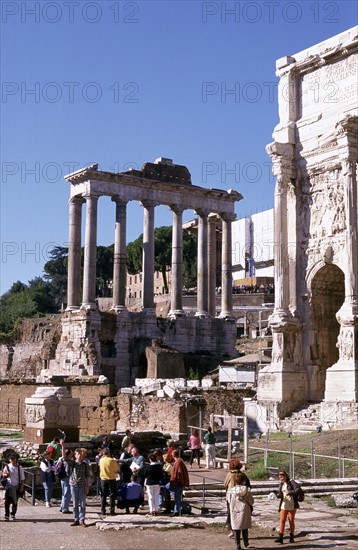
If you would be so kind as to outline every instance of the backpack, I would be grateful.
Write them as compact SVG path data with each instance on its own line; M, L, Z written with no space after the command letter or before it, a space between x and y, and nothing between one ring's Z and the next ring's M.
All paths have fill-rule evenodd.
M299 491L297 495L297 498L298 502L303 502L305 498L305 495L303 490L300 486L298 487Z
M55 447L52 445L48 445L47 449L46 449L50 454L50 459L52 459L52 461L55 457L56 453Z
M64 479L68 475L66 471L65 465L63 460L60 460L56 463L54 472L56 477L60 480Z
M305 496L304 492L302 488L298 483L294 481L293 484L294 489L297 490L297 494L296 497L298 502L303 502L305 498Z

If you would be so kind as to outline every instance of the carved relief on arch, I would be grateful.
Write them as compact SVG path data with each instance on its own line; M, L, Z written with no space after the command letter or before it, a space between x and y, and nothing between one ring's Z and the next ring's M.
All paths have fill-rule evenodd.
M311 187L309 195L305 194L305 203L302 207L308 216L309 220L309 233L312 238L321 238L343 232L346 226L346 218L343 185L340 177L341 171L334 170L310 176L310 181ZM304 188L308 190L307 182ZM305 223L307 226L307 219Z

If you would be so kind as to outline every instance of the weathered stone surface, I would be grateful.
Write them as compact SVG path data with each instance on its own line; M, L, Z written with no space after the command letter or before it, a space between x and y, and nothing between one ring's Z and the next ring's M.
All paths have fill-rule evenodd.
M293 410L299 402L323 400L328 403L337 403L343 409L358 399L358 241L356 176L358 155L357 140L358 125L357 110L357 53L356 44L357 28L353 28L296 54L282 58L277 63L277 74L279 78L279 122L274 131L274 142L266 147L273 163L273 172L276 177L275 202L275 309L269 321L273 335L272 364L260 370L258 382L258 401L261 408L261 426L274 430L282 416ZM339 416L333 419L338 426Z

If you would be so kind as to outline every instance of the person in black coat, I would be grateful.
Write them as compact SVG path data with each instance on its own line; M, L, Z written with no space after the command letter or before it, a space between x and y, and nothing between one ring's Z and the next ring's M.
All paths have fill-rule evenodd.
M295 517L296 512L299 507L298 496L300 492L300 487L294 480L290 480L289 475L284 471L280 471L279 476L280 484L278 490L274 492L276 497L280 499L279 508L280 517L279 536L274 541L283 544L283 536L285 527L286 519L288 519L290 527L290 537L289 542L294 543Z

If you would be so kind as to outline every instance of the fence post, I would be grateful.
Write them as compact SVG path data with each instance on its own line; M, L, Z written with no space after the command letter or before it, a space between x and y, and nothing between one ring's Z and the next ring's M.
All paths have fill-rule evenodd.
M313 440L311 440L311 479L314 479L314 475L313 471L314 469L314 453Z
M232 448L232 421L233 417L230 413L229 417L228 428L228 441L227 456L227 460L230 461L231 460Z
M244 461L246 465L248 463L249 453L248 434L248 419L246 415L246 413L243 418L243 429L244 449Z
M338 437L338 444L337 442L338 448L338 477L341 478L341 451L340 444L340 440Z
M32 506L35 506L35 474L32 473L31 485L32 497Z
M291 478L295 477L294 476L293 456L292 441L292 433L289 440L290 442L290 458L289 473Z
M205 484L205 477L203 477L203 484L202 488L203 498L203 504L202 508L205 509L205 489L206 491Z

